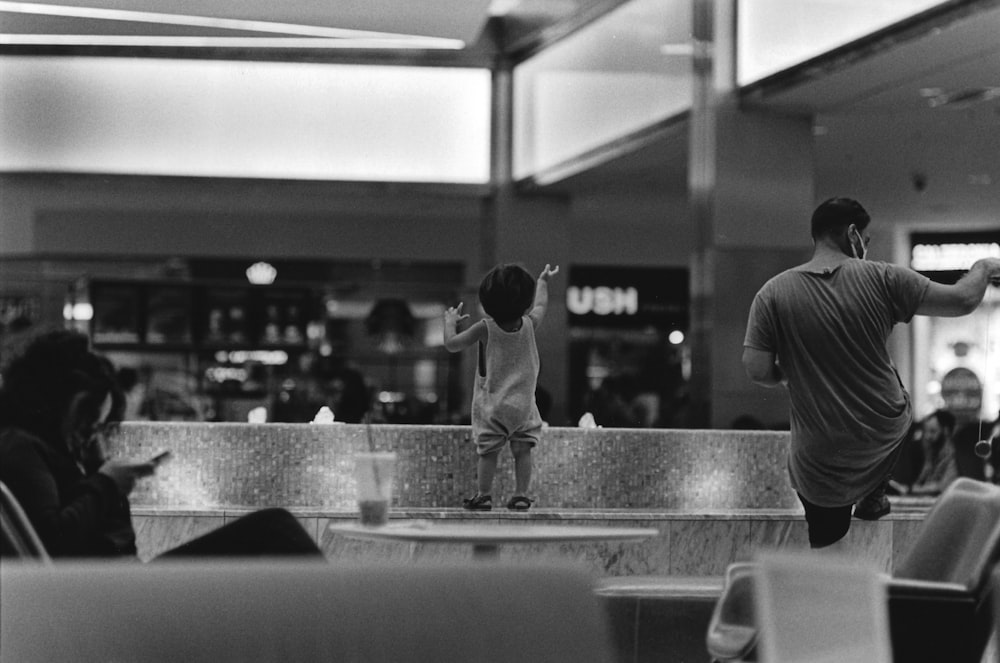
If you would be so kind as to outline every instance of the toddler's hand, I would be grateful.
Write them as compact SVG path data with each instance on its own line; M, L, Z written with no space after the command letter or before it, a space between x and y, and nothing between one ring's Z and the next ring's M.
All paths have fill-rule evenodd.
M459 303L457 307L449 307L445 312L445 324L453 324L457 325L458 322L469 317L468 313L464 315L460 312L462 311L463 303Z
M539 276L539 280L548 281L550 277L558 273L559 267L550 268L550 264L547 264Z

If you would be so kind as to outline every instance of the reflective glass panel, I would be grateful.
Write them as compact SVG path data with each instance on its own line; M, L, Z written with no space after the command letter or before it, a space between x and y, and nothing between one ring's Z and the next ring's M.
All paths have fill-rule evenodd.
M480 183L489 182L491 74L487 69L286 63L274 62L68 57L5 57L0 60L0 171L43 171L327 180Z
M739 85L746 85L872 33L941 3L943 0L739 0L738 5L737 32L737 81Z
M513 84L514 176L518 180L571 160L587 152L690 108L692 95L691 48L691 0L632 0L515 67Z

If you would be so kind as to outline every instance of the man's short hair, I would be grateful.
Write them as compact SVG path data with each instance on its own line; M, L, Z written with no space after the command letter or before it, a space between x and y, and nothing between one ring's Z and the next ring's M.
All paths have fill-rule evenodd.
M865 229L871 221L870 216L860 203L850 198L842 197L835 197L825 201L818 206L813 213L811 220L811 232L813 239L836 235L846 229L849 225L854 224L861 230Z

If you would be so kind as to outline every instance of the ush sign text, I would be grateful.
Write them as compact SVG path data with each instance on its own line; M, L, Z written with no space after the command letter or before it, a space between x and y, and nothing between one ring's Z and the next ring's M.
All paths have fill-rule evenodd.
M568 286L567 291L567 307L570 313L577 315L595 314L601 316L626 316L635 315L639 308L639 294L637 289L633 287L579 286Z
M689 287L688 271L682 268L598 266L569 265L565 299L569 325L573 327L644 329L650 326L665 328L685 328L688 319Z

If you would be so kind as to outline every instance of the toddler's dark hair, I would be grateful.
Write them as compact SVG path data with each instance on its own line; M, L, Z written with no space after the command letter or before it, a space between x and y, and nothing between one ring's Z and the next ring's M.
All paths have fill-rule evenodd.
M535 280L523 267L513 264L499 264L483 277L479 290L479 299L486 314L498 322L502 323L516 320L525 314L533 304L536 284Z

